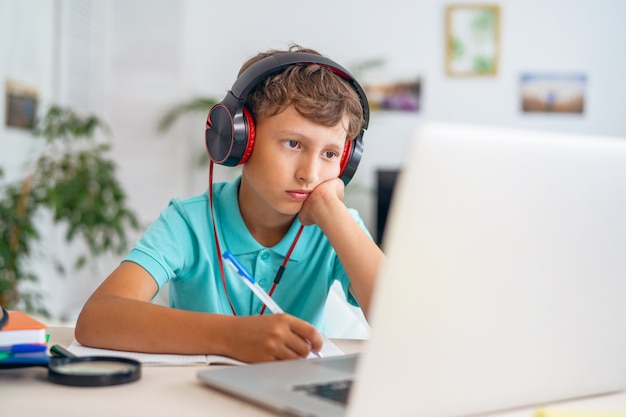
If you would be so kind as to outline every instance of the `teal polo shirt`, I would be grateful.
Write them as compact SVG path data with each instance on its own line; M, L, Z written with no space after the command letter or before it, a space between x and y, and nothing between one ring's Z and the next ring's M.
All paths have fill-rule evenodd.
M207 192L202 195L183 200L174 198L169 205L149 227L125 259L141 266L151 274L160 289L169 283L169 302L172 307L187 310L232 315L222 280L211 218L209 196ZM325 330L323 311L328 292L335 280L340 281L347 300L354 305L359 305L348 291L349 279L333 248L319 227L313 225L305 227L296 246L291 255L282 278L273 295L273 299L288 313L307 321L317 327L321 332ZM253 275L261 287L269 292L275 276L291 245L300 226L300 221L296 219L285 237L274 247L261 246L250 234L242 218L238 203L240 177L230 182L213 184L214 215L222 254L226 249L233 253ZM243 316L259 314L263 305L230 267L224 264L227 293L237 314ZM350 209L351 214L361 227L370 235L356 210Z

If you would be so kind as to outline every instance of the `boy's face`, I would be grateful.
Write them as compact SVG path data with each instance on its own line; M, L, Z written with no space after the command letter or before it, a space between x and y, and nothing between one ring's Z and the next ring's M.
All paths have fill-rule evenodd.
M256 138L251 158L243 165L240 201L243 210L249 212L251 208L258 214L265 215L280 214L292 217L299 212L310 192L323 182L338 177L340 170L340 162L346 139L345 120L333 127L328 127L314 123L300 115L292 104L279 114L261 119L256 126Z

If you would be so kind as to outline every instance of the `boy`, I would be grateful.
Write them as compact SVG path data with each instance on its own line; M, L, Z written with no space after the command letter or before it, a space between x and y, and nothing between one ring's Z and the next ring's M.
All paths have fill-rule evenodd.
M226 355L247 362L302 358L321 349L322 338L315 326L323 330L322 312L328 291L335 279L341 282L348 300L368 312L377 273L384 256L367 231L357 213L343 205L342 158L350 148L349 141L360 135L367 116L367 103L349 75L328 65L309 62L309 56L324 58L315 51L294 46L290 50L261 53L244 64L230 95L254 68L276 58L303 56L303 60L244 84L248 142L244 156L233 163L224 161L213 136L221 127L225 105L220 104L212 109L207 125L207 147L213 161L227 165L243 163L241 176L232 182L210 185L208 193L182 201L175 198L150 227L125 259L89 298L78 319L75 336L82 345L111 349L161 353ZM226 249L232 252L267 290L286 313L270 315L239 278L222 263L221 256ZM169 282L171 308L149 303L158 291ZM229 151L236 143L226 142Z

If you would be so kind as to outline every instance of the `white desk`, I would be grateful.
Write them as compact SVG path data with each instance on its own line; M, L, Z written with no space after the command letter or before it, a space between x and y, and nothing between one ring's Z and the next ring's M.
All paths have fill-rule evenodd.
M0 417L52 417L85 416L94 417L103 416L124 417L133 415L154 417L195 416L270 416L274 414L212 390L202 385L196 377L196 372L207 365L188 366L142 366L142 379L133 383L109 387L72 387L52 384L47 381L47 369L42 367L0 371ZM626 392L613 395L587 399L558 406L570 410L626 413ZM56 327L49 329L51 337L50 344L69 345L73 339L73 328ZM362 351L366 342L354 340L335 340L336 344L347 354ZM533 417L536 407L495 414L491 417Z
M92 417L105 416L109 417L144 416L190 417L197 416L269 416L274 415L255 406L250 405L210 389L200 383L196 376L198 370L206 368L206 365L186 365L182 366L142 366L142 375L140 380L132 383L108 387L72 387L53 384L47 381L47 369L43 367L8 370L0 370L0 417L52 417L85 416ZM50 327L49 331L50 335L50 345L57 344L68 347L73 339L73 327ZM354 340L333 340L346 353L360 352L364 345L364 341Z

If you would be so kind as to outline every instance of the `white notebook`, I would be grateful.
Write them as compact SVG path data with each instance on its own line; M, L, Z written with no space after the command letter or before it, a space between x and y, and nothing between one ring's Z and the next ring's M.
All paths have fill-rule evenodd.
M108 356L128 358L136 360L145 365L246 365L247 363L238 360L227 356L215 355L194 355L172 354L160 354L136 352L112 350L107 349L93 348L81 345L78 341L74 340L67 349L78 356ZM321 353L322 357L339 356L344 354L332 341L324 336L324 344ZM310 354L311 358L316 356Z

